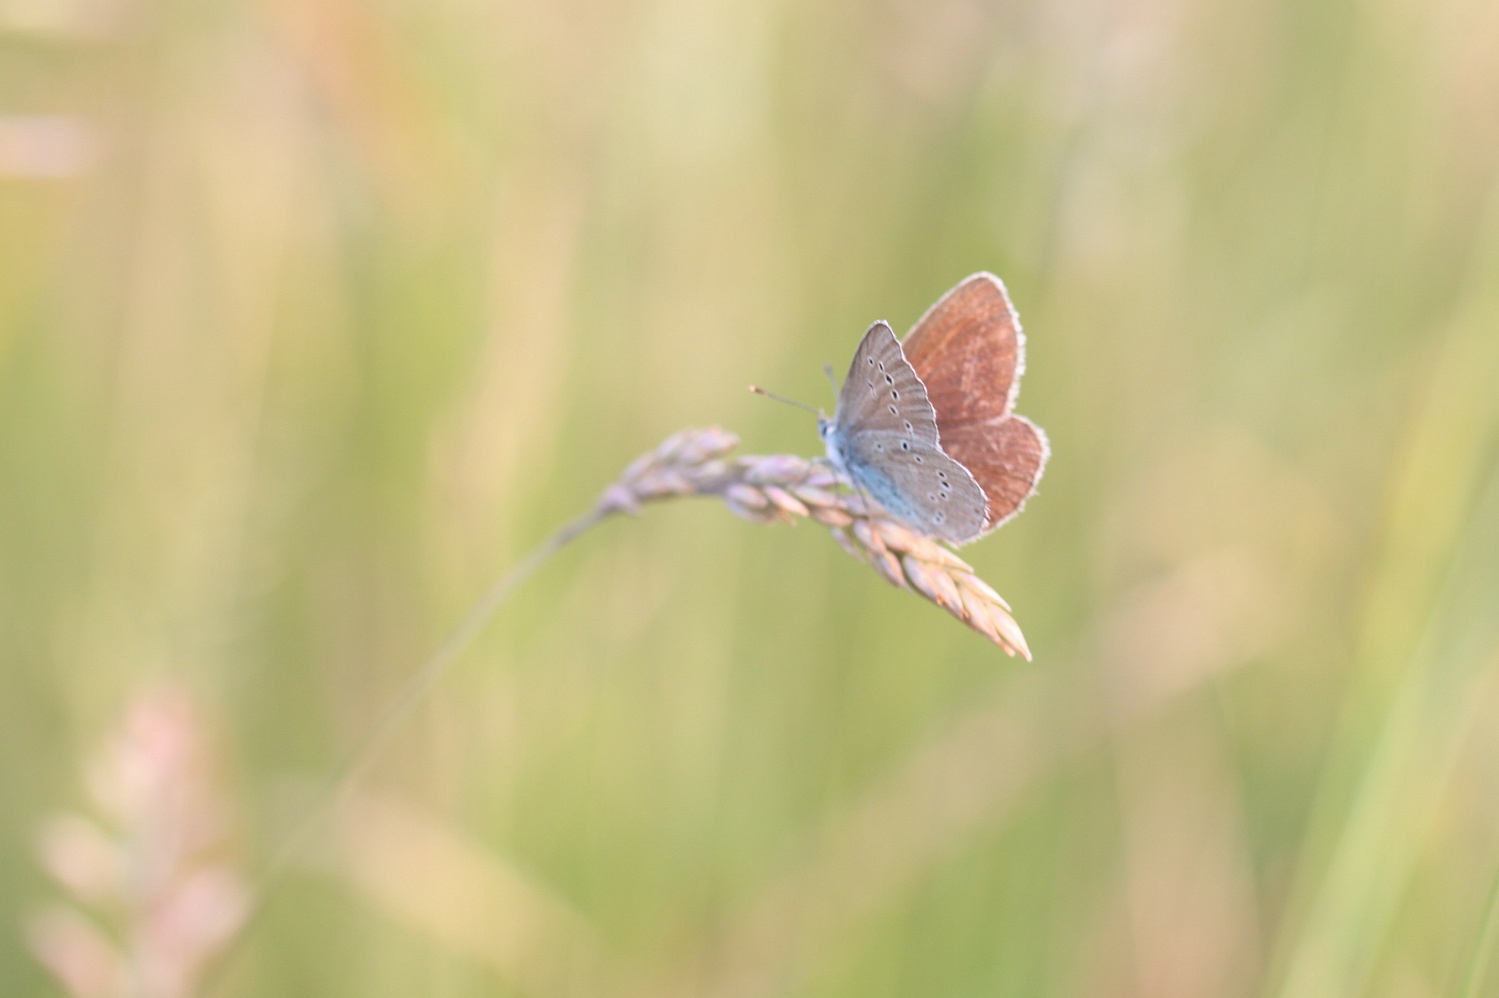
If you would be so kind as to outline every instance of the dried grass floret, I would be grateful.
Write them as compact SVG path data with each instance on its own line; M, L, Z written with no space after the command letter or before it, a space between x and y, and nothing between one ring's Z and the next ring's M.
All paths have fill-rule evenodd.
M828 528L845 552L867 564L893 585L916 592L964 622L1010 654L1031 658L1025 639L1006 602L974 573L972 567L937 541L898 522L824 462L788 455L729 457L738 445L738 437L718 427L682 430L630 464L618 481L606 489L594 513L599 518L616 513L637 513L645 502L693 496L718 498L735 514L753 523L793 522L807 518Z

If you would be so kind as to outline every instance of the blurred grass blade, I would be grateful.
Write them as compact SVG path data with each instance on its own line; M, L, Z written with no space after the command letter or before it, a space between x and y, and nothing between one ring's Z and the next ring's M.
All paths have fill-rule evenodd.
M1480 998L1482 988L1495 954L1495 949L1499 947L1499 867L1496 868L1478 931L1474 937L1471 951L1457 989L1454 993L1455 998Z
M1397 469L1381 567L1372 587L1360 653L1361 683L1353 688L1302 860L1302 895L1287 924L1295 933L1282 938L1278 994L1284 998L1337 998L1363 994L1408 885L1425 835L1443 796L1448 774L1475 716L1476 694L1499 648L1499 620L1492 612L1493 593L1499 592L1499 465L1493 460L1499 437L1499 345L1490 319L1499 296L1499 204L1497 197L1473 263L1469 290L1445 338ZM1346 787L1354 788L1351 802L1342 803Z

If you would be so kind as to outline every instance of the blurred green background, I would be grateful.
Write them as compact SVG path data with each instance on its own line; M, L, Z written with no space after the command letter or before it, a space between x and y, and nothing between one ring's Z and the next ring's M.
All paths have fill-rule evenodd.
M790 3L423 0L0 0L0 993L60 994L24 943L26 913L62 893L37 862L37 827L50 811L88 808L87 766L133 696L167 680L189 689L213 720L238 861L252 875L309 806L306 796L495 576L592 500L629 460L682 426L724 424L753 452L820 450L811 417L746 395L750 381L830 407L822 362L842 366L870 320L905 329L944 289L980 268L1006 279L1030 338L1021 410L1049 431L1055 456L1026 514L964 555L1009 600L1037 658L1027 666L847 558L818 527L754 527L706 500L664 505L586 534L516 596L396 739L273 895L212 989L223 996L1499 996L1499 971L1482 978L1485 920L1499 859L1499 6L1489 0Z

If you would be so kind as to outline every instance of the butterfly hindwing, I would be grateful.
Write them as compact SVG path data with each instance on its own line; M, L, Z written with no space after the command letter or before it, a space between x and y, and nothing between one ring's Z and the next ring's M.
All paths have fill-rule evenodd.
M975 537L984 527L987 503L983 490L965 468L942 452L937 445L911 439L905 432L875 430L856 433L845 442L844 455L847 468L857 484L897 518L939 538L960 544Z
M942 438L943 447L970 472L982 490L988 502L984 532L996 528L1020 512L1026 501L1034 492L1049 457L1049 443L1041 429L1024 417L1012 414L987 423L969 424L944 432Z

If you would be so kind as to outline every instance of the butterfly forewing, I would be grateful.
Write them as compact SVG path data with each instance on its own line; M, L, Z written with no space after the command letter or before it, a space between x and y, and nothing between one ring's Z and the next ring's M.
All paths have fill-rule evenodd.
M974 538L983 529L987 507L983 490L963 466L945 455L939 445L936 416L923 385L887 324L880 322L872 325L861 342L841 391L833 429L833 451L857 484L898 518L940 538L958 543Z
M1024 342L1017 315L1000 280L992 274L978 273L964 280L935 303L910 331L902 344L906 357L925 386L945 439L947 428L1006 416L1012 410L1024 364Z
M908 434L914 439L936 445L938 438L938 429L933 408L924 385L902 353L901 346L887 323L879 321L867 330L856 351L840 393L834 424L847 439L847 430L886 430Z

